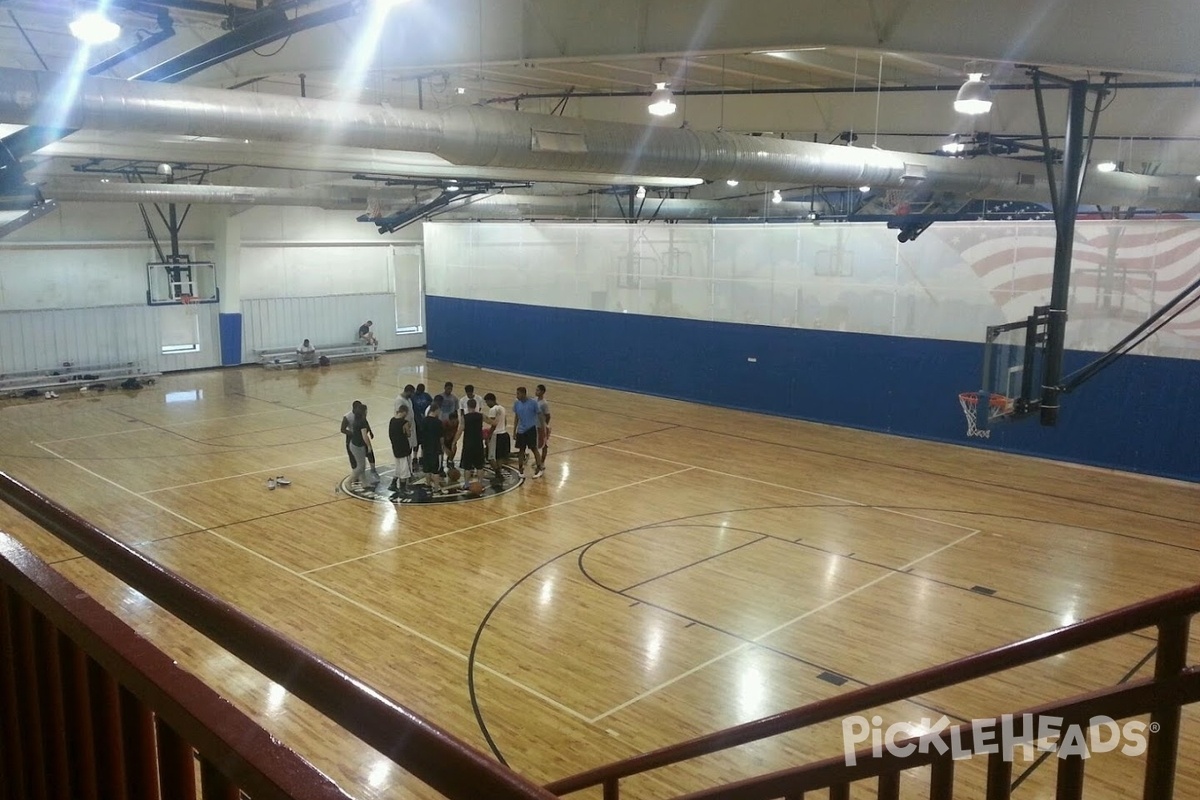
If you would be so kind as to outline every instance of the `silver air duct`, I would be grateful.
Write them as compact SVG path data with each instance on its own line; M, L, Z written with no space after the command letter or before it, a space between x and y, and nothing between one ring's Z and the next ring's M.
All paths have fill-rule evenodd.
M371 198L380 199L384 208L413 205L416 201L413 193L385 192L357 187L325 187L300 189L176 184L158 185L134 184L82 184L75 181L42 185L43 194L59 201L203 204L254 206L298 206L337 210L363 211ZM541 195L508 192L474 199L464 207L454 207L436 216L443 218L495 219L500 220L540 218L589 219L624 219L628 209L627 199L618 195ZM812 207L806 202L765 203L763 198L750 197L724 200L662 199L651 197L636 205L638 219L700 220L762 217L768 205L771 217L800 217L809 213Z
M481 107L456 107L438 112L398 110L311 99L82 76L73 94L71 81L51 73L0 68L0 122L61 127L328 144L433 153L456 165L603 173L644 174L719 180L732 178L783 185L867 186L951 192L965 198L1046 201L1049 197L1042 165L991 158L959 159L713 132L604 122L504 111ZM1089 172L1082 200L1086 204L1182 210L1200 209L1200 185L1190 178Z

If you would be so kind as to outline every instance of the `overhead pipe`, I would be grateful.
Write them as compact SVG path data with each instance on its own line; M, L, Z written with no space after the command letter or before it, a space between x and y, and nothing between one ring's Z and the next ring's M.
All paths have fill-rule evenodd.
M43 196L62 202L103 202L205 204L252 206L296 206L326 209L364 211L373 198L394 207L421 202L415 192L383 192L363 187L320 187L300 189L184 184L118 184L82 183L73 181L47 184L40 187ZM445 212L440 216L503 220L537 218L606 219L623 218L624 213L615 196L597 194L575 195L537 195L510 191L475 199L469 207ZM677 198L647 199L643 218L681 220L763 218L764 201L752 197L726 200L700 200ZM804 216L813 210L811 204L807 202L768 203L771 218L792 218Z
M232 137L255 140L286 141L432 153L456 165L598 173L635 173L713 180L735 179L782 185L868 186L950 192L965 198L1047 202L1046 178L1028 164L990 157L961 159L706 131L605 122L462 106L436 111L397 109L294 97L86 77L73 97L65 99L56 90L62 78L48 73L5 68L0 69L0 122L16 124L57 124L83 129ZM1135 175L1117 172L1091 175L1081 201L1089 204L1175 210L1200 210L1200 187L1191 177Z

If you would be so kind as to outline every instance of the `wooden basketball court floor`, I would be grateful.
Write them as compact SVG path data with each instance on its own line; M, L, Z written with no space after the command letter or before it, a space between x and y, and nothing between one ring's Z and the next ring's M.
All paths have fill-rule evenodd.
M546 476L490 500L422 506L375 505L333 491L349 470L337 424L354 398L367 402L376 430L385 431L392 399L405 382L473 384L510 408L515 387L540 380L439 363L408 351L369 363L295 372L247 368L168 375L141 392L73 393L56 400L10 401L0 406L1 466L140 550L539 782L840 693L1047 630L1200 580L1200 507L1197 486L549 381L554 433ZM0 505L0 524L361 798L428 795L416 781L12 511ZM1154 663L1152 630L876 711L888 723L988 717L1148 674ZM623 783L625 797L661 797L842 752L841 725L835 722ZM1140 797L1141 759L1110 753L1089 760L1087 797ZM1186 709L1177 798L1200 797L1200 712ZM1053 796L1054 758L1014 766L1017 799ZM957 769L962 786L981 786L985 760L972 759ZM918 769L905 779L905 796L922 796L928 773ZM268 492L265 480L282 473L294 484ZM936 413L959 414L951 397Z

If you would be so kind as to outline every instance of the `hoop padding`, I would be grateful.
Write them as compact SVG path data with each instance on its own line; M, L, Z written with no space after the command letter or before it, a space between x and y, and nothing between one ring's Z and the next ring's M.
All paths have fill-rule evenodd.
M990 438L990 427L979 427L978 422L978 408L979 392L964 392L959 395L960 405L966 418L968 427L967 433L968 437L985 438ZM1005 418L1012 412L1012 401L1004 395L993 394L988 397L988 424Z

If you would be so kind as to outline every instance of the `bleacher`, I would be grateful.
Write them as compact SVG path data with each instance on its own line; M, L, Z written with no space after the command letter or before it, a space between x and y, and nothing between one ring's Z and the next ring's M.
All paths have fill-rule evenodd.
M322 356L332 361L345 359L376 358L379 354L376 348L359 341L354 343L316 346L311 365L316 366ZM255 350L259 365L271 369L284 369L301 366L300 356L295 347L289 348L274 348Z
M61 366L37 370L0 374L0 396L21 396L34 392L59 391L65 389L89 388L100 385L106 387L117 386L133 377L141 383L151 382L162 373L146 371L135 362L126 362L118 364L111 364L82 366L66 363Z

